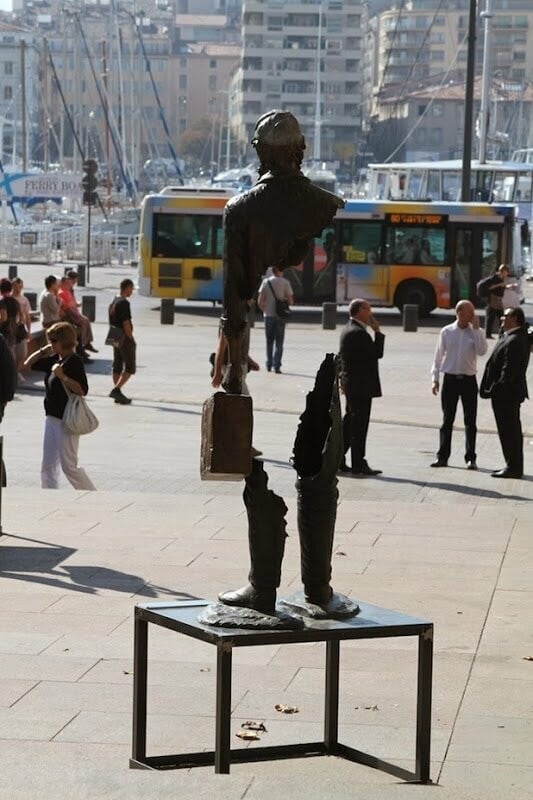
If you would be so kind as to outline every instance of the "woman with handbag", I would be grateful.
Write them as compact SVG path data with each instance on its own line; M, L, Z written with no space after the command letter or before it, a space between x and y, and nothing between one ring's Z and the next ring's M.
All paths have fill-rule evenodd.
M77 339L76 332L72 325L66 322L60 322L52 325L46 332L48 344L28 357L24 363L25 367L33 367L45 371L45 424L41 473L41 488L59 489L59 474L61 470L74 488L80 490L92 490L96 488L83 469L78 464L79 434L71 432L65 422L64 417L71 395L83 397L88 391L87 377L82 359L75 352Z

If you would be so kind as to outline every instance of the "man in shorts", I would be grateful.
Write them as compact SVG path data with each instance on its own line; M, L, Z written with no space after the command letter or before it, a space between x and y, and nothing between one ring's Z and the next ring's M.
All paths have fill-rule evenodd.
M114 356L112 369L114 387L109 395L116 403L124 405L132 403L131 398L126 397L122 392L122 388L136 371L136 343L134 338L129 299L133 293L134 285L132 279L124 279L120 285L120 293L109 307L109 324L122 329L123 335L119 345L114 347Z

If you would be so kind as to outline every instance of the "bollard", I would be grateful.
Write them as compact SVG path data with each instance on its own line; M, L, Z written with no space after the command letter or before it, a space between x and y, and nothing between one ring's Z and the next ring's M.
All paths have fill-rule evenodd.
M160 320L161 324L174 324L174 298L163 298L161 301L160 316Z
M90 322L94 322L96 314L95 313L95 301L96 299L94 295L82 295L82 314L88 318Z
M9 265L8 270L8 276L9 280L12 280L18 276L18 269L17 265Z
M337 304L333 302L324 302L322 305L322 326L324 330L335 330L337 322Z
M78 275L77 284L80 287L86 287L86 264L82 263L78 263L76 271Z
M24 295L27 299L30 305L30 309L33 311L37 310L37 293L33 292L24 292Z
M403 304L403 330L406 332L416 332L418 328L418 324L419 306L415 304Z

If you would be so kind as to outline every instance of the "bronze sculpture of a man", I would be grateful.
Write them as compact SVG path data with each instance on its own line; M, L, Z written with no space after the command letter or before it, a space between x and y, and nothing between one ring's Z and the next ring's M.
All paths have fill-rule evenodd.
M301 165L305 149L305 139L293 114L288 111L272 110L261 116L256 124L252 144L256 150L260 161L258 181L251 189L230 199L226 207L224 218L224 307L222 321L223 331L228 341L231 367L224 389L231 393L240 393L241 375L240 338L244 329L251 300L267 267L276 265L281 269L298 264L303 260L314 237L320 235L322 229L330 225L337 210L344 205L344 200L312 183L302 174Z

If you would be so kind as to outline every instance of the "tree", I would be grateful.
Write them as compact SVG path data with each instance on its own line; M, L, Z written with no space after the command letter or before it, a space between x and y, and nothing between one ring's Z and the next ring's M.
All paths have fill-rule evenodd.
M218 150L218 143L220 128L219 121L215 117L205 116L195 120L190 127L186 129L180 137L178 142L179 154L181 157L193 160L200 166L209 166L211 160L215 160ZM214 159L211 158L214 153Z

